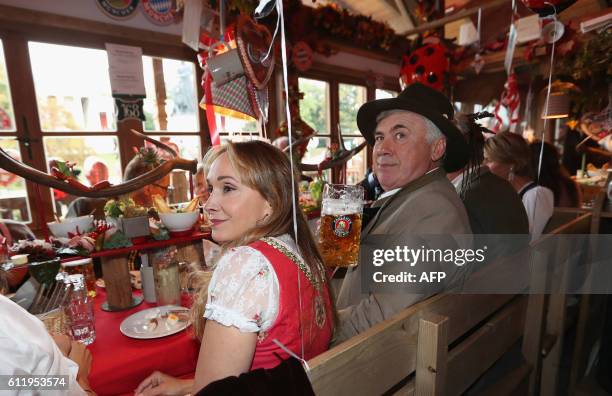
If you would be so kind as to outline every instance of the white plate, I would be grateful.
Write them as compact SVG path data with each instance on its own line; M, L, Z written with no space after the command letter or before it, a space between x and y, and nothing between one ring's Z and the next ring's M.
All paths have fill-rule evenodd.
M163 337L177 333L185 329L190 325L190 321L179 321L174 324L169 324L163 315L171 311L189 314L189 309L178 306L169 306L154 307L137 312L124 319L120 326L120 331L125 335L132 338L141 339L151 339ZM157 325L154 324L156 319Z

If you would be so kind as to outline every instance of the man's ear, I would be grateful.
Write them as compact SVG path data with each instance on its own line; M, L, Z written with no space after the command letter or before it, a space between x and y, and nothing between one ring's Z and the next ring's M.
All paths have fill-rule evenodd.
M433 144L431 150L431 161L436 162L440 160L444 157L446 150L446 138L438 138Z

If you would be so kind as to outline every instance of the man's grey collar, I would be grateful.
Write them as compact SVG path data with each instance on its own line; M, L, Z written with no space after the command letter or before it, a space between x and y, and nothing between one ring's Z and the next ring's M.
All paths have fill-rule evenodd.
M387 191L386 191L379 196L378 200L386 198L391 196L397 193L402 187L398 188L397 188ZM435 167L424 174L423 176L433 172L440 168L441 167Z

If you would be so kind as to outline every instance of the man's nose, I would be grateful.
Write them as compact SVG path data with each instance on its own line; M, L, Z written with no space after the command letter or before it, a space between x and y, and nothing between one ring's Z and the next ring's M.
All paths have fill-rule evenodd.
M387 155L391 153L391 145L388 140L389 139L385 139L381 141L380 141L376 144L374 148L374 152L379 155Z

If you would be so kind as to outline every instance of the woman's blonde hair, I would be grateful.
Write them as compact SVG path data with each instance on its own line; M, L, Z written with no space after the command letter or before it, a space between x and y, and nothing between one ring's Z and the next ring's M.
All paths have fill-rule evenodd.
M509 132L502 132L486 140L484 147L485 158L499 163L511 165L515 174L519 176L529 177L533 177L533 172L531 164L531 155L528 144L521 135Z
M241 178L241 183L257 191L269 203L273 210L263 223L257 225L236 241L232 241L222 245L223 251L231 247L247 245L264 237L272 237L288 234L294 239L293 204L297 208L296 219L298 237L296 243L300 254L314 275L317 282L327 287L322 257L302 211L299 210L297 181L299 176L295 175L292 189L291 165L288 157L275 147L262 141L248 141L250 142L228 143L218 148L209 150L203 160L206 175L214 161L224 154ZM201 339L203 332L203 309L206 302L207 283L200 282L200 289L194 303L194 329L197 336Z

